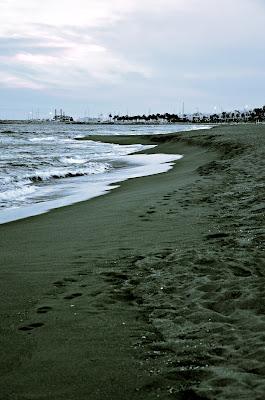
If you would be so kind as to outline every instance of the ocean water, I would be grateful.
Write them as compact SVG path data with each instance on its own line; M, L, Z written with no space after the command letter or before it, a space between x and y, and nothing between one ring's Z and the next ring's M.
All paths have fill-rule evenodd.
M132 154L153 146L144 146L140 144L129 146L123 146L91 141L79 141L75 139L88 135L156 134L201 129L201 126L191 125L95 125L69 125L49 123L45 124L18 124L0 125L0 223L6 222L42 213L54 208L60 207L97 196L104 193L113 188L115 183L134 177L164 172L172 167L172 162L180 158L180 155L132 155Z

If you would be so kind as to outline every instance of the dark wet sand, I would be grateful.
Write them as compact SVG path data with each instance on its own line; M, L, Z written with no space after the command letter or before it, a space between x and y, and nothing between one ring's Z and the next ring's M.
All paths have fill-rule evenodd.
M247 126L217 127L213 130L151 137L137 137L137 142L158 144L157 148L148 152L180 153L186 155L172 170L164 174L127 181L107 195L42 215L0 226L1 266L0 274L1 296L1 319L0 338L1 346L0 400L70 400L169 399L190 400L263 399L265 391L265 370L264 201L265 126ZM108 137L103 139L119 143L133 143L134 137Z

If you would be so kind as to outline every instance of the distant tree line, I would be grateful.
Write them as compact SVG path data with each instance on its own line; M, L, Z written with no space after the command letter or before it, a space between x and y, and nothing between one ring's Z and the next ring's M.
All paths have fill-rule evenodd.
M242 122L265 122L265 106L262 107L247 111L241 111L237 110L230 112L223 112L219 114L216 113L205 115L201 113L197 112L193 114L189 115L186 114L182 115L166 113L162 114L158 113L157 114L141 115L131 115L133 116L125 115L108 115L113 122L120 123L174 123L181 122L204 123L228 123L235 122L233 123Z
M146 114L140 115L136 115L132 116L126 115L122 116L116 115L112 117L113 121L116 122L166 122L171 123L180 122L186 119L184 118L186 117L180 117L176 114L171 114L167 113L163 114L157 113L158 114L154 114L144 115Z

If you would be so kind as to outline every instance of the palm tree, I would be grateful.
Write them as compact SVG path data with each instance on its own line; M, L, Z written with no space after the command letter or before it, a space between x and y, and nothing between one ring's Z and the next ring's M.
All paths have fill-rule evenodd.
M222 112L222 117L224 121L225 123L226 121L226 112Z

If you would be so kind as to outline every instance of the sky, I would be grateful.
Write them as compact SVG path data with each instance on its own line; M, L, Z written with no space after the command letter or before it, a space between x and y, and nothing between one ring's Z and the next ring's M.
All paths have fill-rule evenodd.
M168 112L181 113L183 101L186 113L205 112L250 108L265 104L265 0L72 0L0 0L0 118L28 118L32 116L48 117L55 108L62 108L74 117L98 115L102 113L125 114Z

